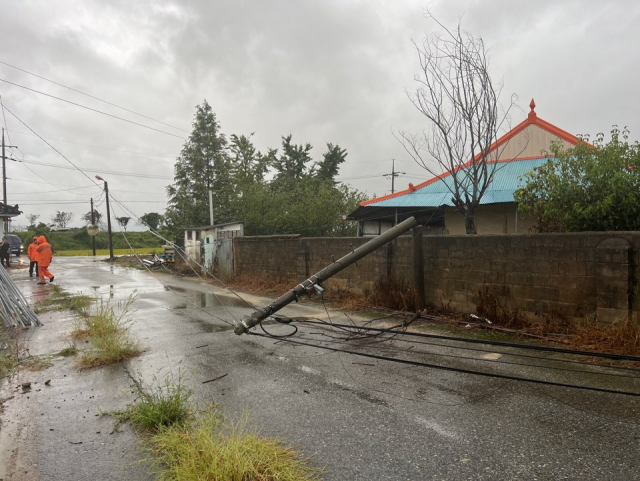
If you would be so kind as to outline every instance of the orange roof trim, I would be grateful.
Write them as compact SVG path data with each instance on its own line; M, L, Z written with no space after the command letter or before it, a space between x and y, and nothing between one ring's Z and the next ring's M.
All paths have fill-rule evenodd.
M409 188L405 190L396 192L385 196L368 200L360 203L359 206L364 206L401 196L413 192L438 181L452 174L450 172L446 172L417 185L409 184ZM546 158L550 156L541 155L541 156L524 157L515 159L504 159L496 161L490 161L486 163L490 164L513 162ZM456 171L463 169L471 165L471 160L465 164L457 168Z
M504 144L528 127L534 125L546 131L575 146L580 142L579 138L556 126L538 117L535 111L535 103L533 98L530 104L531 111L526 119L504 135L491 145L489 152L491 152ZM406 190L401 191L381 197L362 202L359 206L364 206L385 200L401 196L431 184L450 175L450 172L446 172L426 181ZM491 163L499 163L523 160L531 160L546 157L548 156L536 156L534 157L520 158L488 162ZM471 165L472 160L456 168L456 171L463 169ZM482 154L478 154L474 160L476 161L480 159Z

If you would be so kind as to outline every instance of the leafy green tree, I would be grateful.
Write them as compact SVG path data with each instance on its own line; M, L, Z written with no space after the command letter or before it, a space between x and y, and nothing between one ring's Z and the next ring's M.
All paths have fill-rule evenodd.
M228 143L212 110L206 101L197 108L192 132L184 145L175 165L174 183L166 188L171 200L164 216L155 213L145 214L141 219L153 228L163 224L175 238L180 238L185 227L209 224L208 192L213 191L214 216L217 223L235 220L244 221L246 234L253 235L298 233L308 236L354 235L355 231L352 225L343 221L342 216L354 209L365 196L357 191L336 183L334 179L347 154L337 145L329 144L321 162L310 168L312 144L293 144L291 135L282 138L282 150L270 149L264 154L257 150L251 139L253 135L231 135ZM267 179L269 173L274 174L272 179Z
M144 214L140 218L140 222L144 225L155 231L157 230L163 220L163 216L158 213L152 212Z
M626 128L621 131L614 125L610 141L605 143L604 134L599 134L592 145L585 141L565 150L560 144L554 144L551 149L555 158L524 177L525 185L514 194L520 210L535 219L534 230L539 232L576 231L640 230L640 146L639 142L629 143L629 132Z
M331 143L327 143L327 150L323 155L323 160L316 165L315 174L318 178L326 180L334 180L338 173L341 164L345 162L347 155L346 149L341 149L338 145L334 145Z
M276 150L270 150L267 155L263 155L256 149L251 140L253 133L248 136L232 134L230 137L231 142L230 145L231 168L233 176L238 183L251 182L262 182L269 167L275 158Z
M230 173L231 167L228 151L228 144L225 135L221 132L220 125L211 107L205 100L202 105L197 106L192 132L184 145L175 165L174 183L166 188L170 199L165 214L165 222L172 234L178 237L185 227L207 225L209 221L209 189L213 194L213 201L215 222L224 222L232 220L233 214L232 210L233 184Z
M311 159L310 152L312 148L311 143L303 144L291 144L292 134L282 138L282 154L274 160L273 165L277 172L277 178L289 180L293 179L296 180L302 178L306 172L307 164Z
M239 217L245 221L245 231L247 235L300 234L306 236L346 236L355 235L355 226L342 220L342 216L355 209L358 203L366 199L365 195L344 185L310 176L306 176L291 185L289 189L282 189L276 182L269 185L255 183L247 189L239 204Z

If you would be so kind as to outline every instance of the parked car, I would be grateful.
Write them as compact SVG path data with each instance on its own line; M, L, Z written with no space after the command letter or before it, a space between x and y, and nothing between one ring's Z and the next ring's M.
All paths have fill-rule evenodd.
M22 241L17 235L10 234L6 234L7 239L9 242L11 246L11 253L17 256L20 256L23 248Z

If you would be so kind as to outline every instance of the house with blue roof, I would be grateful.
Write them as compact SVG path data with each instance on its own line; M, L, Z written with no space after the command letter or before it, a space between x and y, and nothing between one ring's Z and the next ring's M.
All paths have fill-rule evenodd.
M579 138L538 117L535 111L535 103L532 99L530 106L531 110L526 119L496 141L490 148L489 163L496 164L493 180L485 192L475 213L476 225L478 234L501 234L527 232L531 224L531 220L519 218L514 193L521 185L521 177L552 159L549 153L552 142L559 142L566 148L578 144ZM425 228L427 234L440 234L461 235L466 233L464 217L452 203L452 172L445 172L418 185L409 184L408 189L363 202L344 219L358 222L358 236L376 236L413 215ZM464 169L471 165L470 161L459 169Z

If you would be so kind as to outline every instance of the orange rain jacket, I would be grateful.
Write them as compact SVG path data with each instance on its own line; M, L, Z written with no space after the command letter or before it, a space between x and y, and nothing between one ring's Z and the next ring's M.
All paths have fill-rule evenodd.
M38 246L38 245L35 240L28 246L28 248L27 255L30 261L34 262L38 262L36 260L36 252L35 252Z
M36 260L38 263L38 267L46 267L50 265L53 255L52 249L50 244L49 244L44 236L40 236L38 239L39 244L36 250Z

